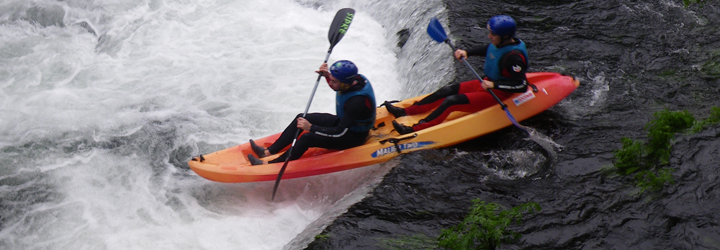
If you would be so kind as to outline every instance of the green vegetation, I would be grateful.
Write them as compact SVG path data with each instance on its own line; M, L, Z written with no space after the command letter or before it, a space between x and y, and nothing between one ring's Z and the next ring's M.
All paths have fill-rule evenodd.
M661 168L656 173L652 171L648 170L638 172L635 177L638 187L640 187L640 194L649 189L656 191L663 187L665 183L674 184L674 179L672 176L672 172L674 172L674 169L666 168Z
M700 131L710 125L720 123L720 108L712 107L710 116L706 119L698 122L688 111L673 111L665 110L654 113L655 119L648 123L645 128L648 132L648 142L637 141L627 138L621 138L622 148L615 151L614 159L615 157L614 165L616 172L622 175L634 175L635 184L641 189L641 193L647 190L660 190L667 183L674 184L674 180L671 173L675 170L666 167L669 163L672 145L671 142L677 132L686 132L695 133Z
M701 72L704 73L705 77L709 78L714 79L720 78L720 63L718 62L720 59L720 49L711 49L704 52L710 57L703 60L704 62L701 67Z
M478 199L474 199L471 211L465 218L462 223L450 229L444 229L438 239L440 247L458 250L475 249L493 249L502 244L512 243L516 241L520 238L520 234L506 228L513 222L520 223L523 212L531 212L540 211L540 206L536 203L529 202L508 210L501 210L502 206L494 203L486 203Z
M403 236L399 239L391 239L385 238L380 240L382 244L378 244L378 249L395 249L399 250L412 249L416 250L429 249L436 249L437 241L433 238L425 235L419 234L421 235L407 236Z
M720 123L720 107L712 107L711 110L710 116L704 120L696 123L694 125L690 130L690 132L695 133L702 131L702 130L711 125L717 124Z
M654 113L655 119L646 125L646 129L648 132L649 141L647 145L647 152L652 161L647 163L658 163L665 165L669 163L671 145L671 141L677 132L681 132L686 130L694 124L695 118L687 111L676 111L672 112L667 110Z
M669 76L673 76L677 75L677 71L673 70L667 70L662 72L658 75L660 76L667 77Z
M709 77L713 78L717 78L720 77L720 63L713 61L709 61L705 63L704 63L702 67L702 71Z
M694 4L698 4L702 5L711 0L683 0L683 3L686 9L689 5Z
M397 239L382 238L377 245L380 249L433 249L442 248L458 250L477 249L494 249L500 245L516 242L520 238L520 234L506 228L513 222L520 224L523 213L528 212L532 213L541 210L540 206L536 203L529 202L518 206L508 210L496 203L487 203L475 198L470 212L459 225L451 228L442 230L441 235L436 239L430 237L422 234L411 236L402 236Z
M323 234L318 234L320 235L316 235L315 238L317 240L327 240L329 237L329 235Z

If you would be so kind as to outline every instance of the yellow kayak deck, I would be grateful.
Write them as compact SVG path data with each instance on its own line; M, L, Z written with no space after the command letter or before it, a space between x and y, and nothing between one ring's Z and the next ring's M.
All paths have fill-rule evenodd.
M505 112L499 104L474 113L453 112L442 124L401 136L394 129L391 122L395 120L400 123L411 126L429 114L428 113L396 118L387 112L385 107L377 107L376 124L365 145L343 150L330 150L318 148L311 148L298 160L290 161L283 175L283 179L297 178L346 170L375 164L387 161L403 153L426 149L447 147L485 135L512 125ZM246 155L253 153L248 142L240 145L194 158L189 163L190 168L204 178L219 182L251 182L276 180L283 163L251 166ZM537 87L538 91L534 92L529 88L527 92L516 94L504 101L509 111L518 122L529 118L553 106L570 94L580 85L574 77L549 72L527 73L528 81ZM279 137L280 133L254 141L259 145L268 147ZM398 107L407 107L427 95L423 95L392 104ZM281 152L275 155L269 156L263 160L271 160L279 156Z

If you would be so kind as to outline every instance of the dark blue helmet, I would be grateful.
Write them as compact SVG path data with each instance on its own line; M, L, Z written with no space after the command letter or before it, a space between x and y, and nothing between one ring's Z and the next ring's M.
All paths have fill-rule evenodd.
M505 15L498 15L490 18L487 24L490 31L494 34L502 36L514 36L516 29L516 23L514 19L509 16Z
M350 61L346 60L341 60L331 64L333 65L329 68L330 74L341 82L347 84L351 84L355 80L354 76L358 75L358 69L354 63Z

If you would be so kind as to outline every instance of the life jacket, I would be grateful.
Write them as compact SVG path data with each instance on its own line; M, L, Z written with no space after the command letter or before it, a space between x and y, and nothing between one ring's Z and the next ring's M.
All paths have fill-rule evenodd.
M518 39L520 42L519 44L509 45L499 48L492 44L489 45L486 55L484 67L484 72L487 77L491 80L495 81L504 79L508 79L502 76L500 69L500 61L504 55L513 50L518 50L522 53L525 58L526 62L526 68L530 64L526 61L528 60L526 46L523 41Z
M336 100L336 113L341 119L344 115L344 106L346 101L352 97L360 95L363 95L369 98L371 102L372 108L376 107L376 102L374 92L369 80L363 75L359 75L365 82L365 86L360 90L343 93L341 91L337 91ZM369 131L374 127L375 123L376 116L376 112L373 111L371 117L367 119L356 120L354 126L350 127L350 131L355 132L365 132Z

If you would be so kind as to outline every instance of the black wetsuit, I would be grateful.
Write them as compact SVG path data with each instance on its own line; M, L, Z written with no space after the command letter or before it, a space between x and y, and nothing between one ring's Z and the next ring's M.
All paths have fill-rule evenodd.
M345 102L344 109L344 116L341 118L336 115L325 113L308 113L304 118L312 124L310 131L300 136L292 150L290 160L295 160L299 158L311 147L315 147L340 150L358 146L364 144L370 131L358 132L353 132L349 129L356 125L356 121L361 120L370 119L375 113L375 107L369 98L365 96L359 95L350 98ZM293 137L296 133L297 129L297 118L302 116L302 114L298 114L293 121L283 132L276 142L267 148L271 154L276 154L292 143ZM345 91L356 91L361 89L366 86L364 81L360 81ZM284 162L287 157L287 151L279 157L268 162L269 163L275 163Z

